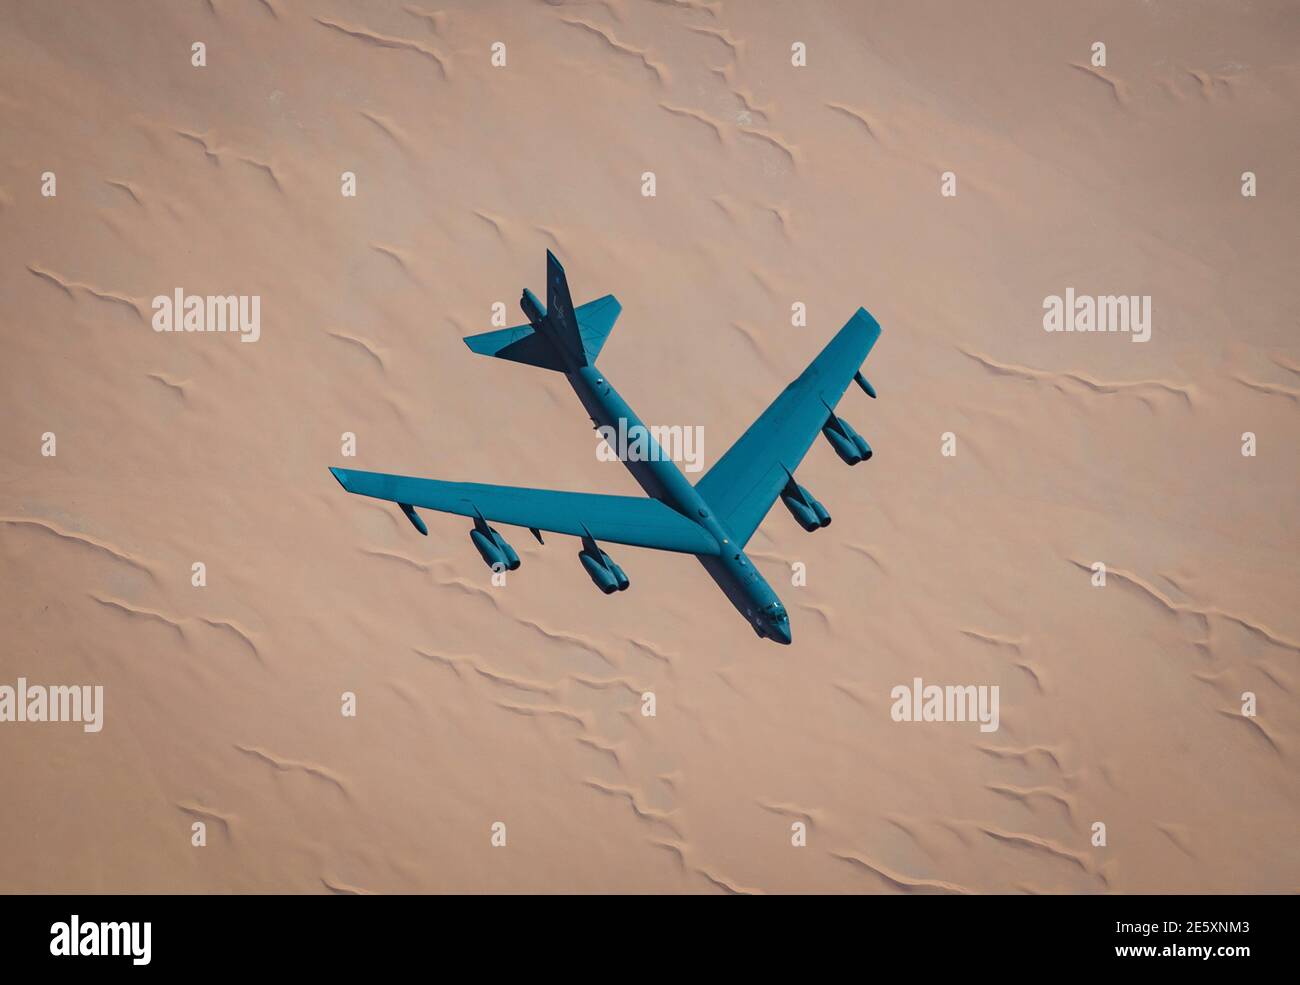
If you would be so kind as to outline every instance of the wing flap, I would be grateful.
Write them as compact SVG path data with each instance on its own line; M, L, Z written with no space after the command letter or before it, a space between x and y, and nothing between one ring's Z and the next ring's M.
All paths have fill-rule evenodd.
M473 483L463 483L336 468L330 470L347 492L471 518L479 512L489 521L579 536L587 529L596 540L647 548L694 554L718 554L719 546L703 528L657 499L570 492Z

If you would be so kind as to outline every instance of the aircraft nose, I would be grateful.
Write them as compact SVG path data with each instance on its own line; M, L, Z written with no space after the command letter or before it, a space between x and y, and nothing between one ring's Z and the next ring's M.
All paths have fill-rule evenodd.
M788 627L775 624L770 627L770 637L782 645L790 645L792 642L792 635Z

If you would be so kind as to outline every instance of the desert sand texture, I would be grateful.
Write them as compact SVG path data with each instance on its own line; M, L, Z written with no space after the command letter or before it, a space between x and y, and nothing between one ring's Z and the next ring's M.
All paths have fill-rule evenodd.
M0 891L334 892L973 893L1294 892L1300 885L1298 461L1300 7L1287 0L910 3L189 0L101 3L0 1L0 627L0 684L103 685L103 729L53 722L0 722ZM502 527L524 562L500 587L473 549L466 520L427 512L424 539L392 505L345 494L327 466L612 494L640 493L621 463L596 460L596 435L561 375L471 354L462 343L528 286L545 299L545 249L562 258L578 304L612 291L624 308L599 364L647 423L702 428L711 464L862 304L884 328L864 369L880 399L850 388L838 409L875 447L874 460L847 469L819 437L797 473L835 519L810 536L777 504L748 549L791 612L793 646L759 640L691 557L610 546L633 586L607 599L581 570L576 539ZM175 293L260 297L260 336L154 331L153 298ZM1044 299L1075 293L1150 297L1150 335L1045 332ZM925 684L999 686L1000 724L894 721L892 688Z

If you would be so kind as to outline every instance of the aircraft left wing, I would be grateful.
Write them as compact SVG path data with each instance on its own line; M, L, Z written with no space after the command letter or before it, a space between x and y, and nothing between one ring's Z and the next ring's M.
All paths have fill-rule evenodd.
M861 307L802 374L788 386L696 485L696 489L742 546L748 542L812 444L880 335L880 325Z
M469 517L481 515L485 520L581 537L588 532L595 540L683 553L717 555L720 546L702 527L658 500L648 498L559 491L485 484L453 482L339 468L329 469L347 492L417 507Z

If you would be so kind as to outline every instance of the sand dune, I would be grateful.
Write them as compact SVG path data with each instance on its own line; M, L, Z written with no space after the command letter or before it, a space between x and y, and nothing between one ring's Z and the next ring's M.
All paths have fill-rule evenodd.
M0 327L4 341L0 476L0 681L104 685L105 728L0 722L0 891L921 893L1295 891L1300 886L1297 673L1299 643L1297 183L1300 23L1294 3L785 3L252 0L46 4L0 0ZM849 470L819 440L798 473L835 520L808 536L777 506L749 546L756 564L791 608L794 646L758 642L692 559L618 548L632 590L605 599L582 574L571 537L510 535L524 565L495 587L458 519L430 514L424 539L395 508L343 494L326 466L620 494L640 491L618 463L597 462L590 424L558 375L470 355L460 340L543 282L545 249L560 253L579 302L613 291L624 309L600 365L647 422L703 426L710 464L861 304L885 327L866 368L881 399L851 391L839 407L877 450L873 461ZM893 721L891 689L914 681L1000 687L1000 726ZM1064 293L1151 296L1152 337L1043 331L1043 300ZM261 297L261 336L152 331L152 298L175 292Z

